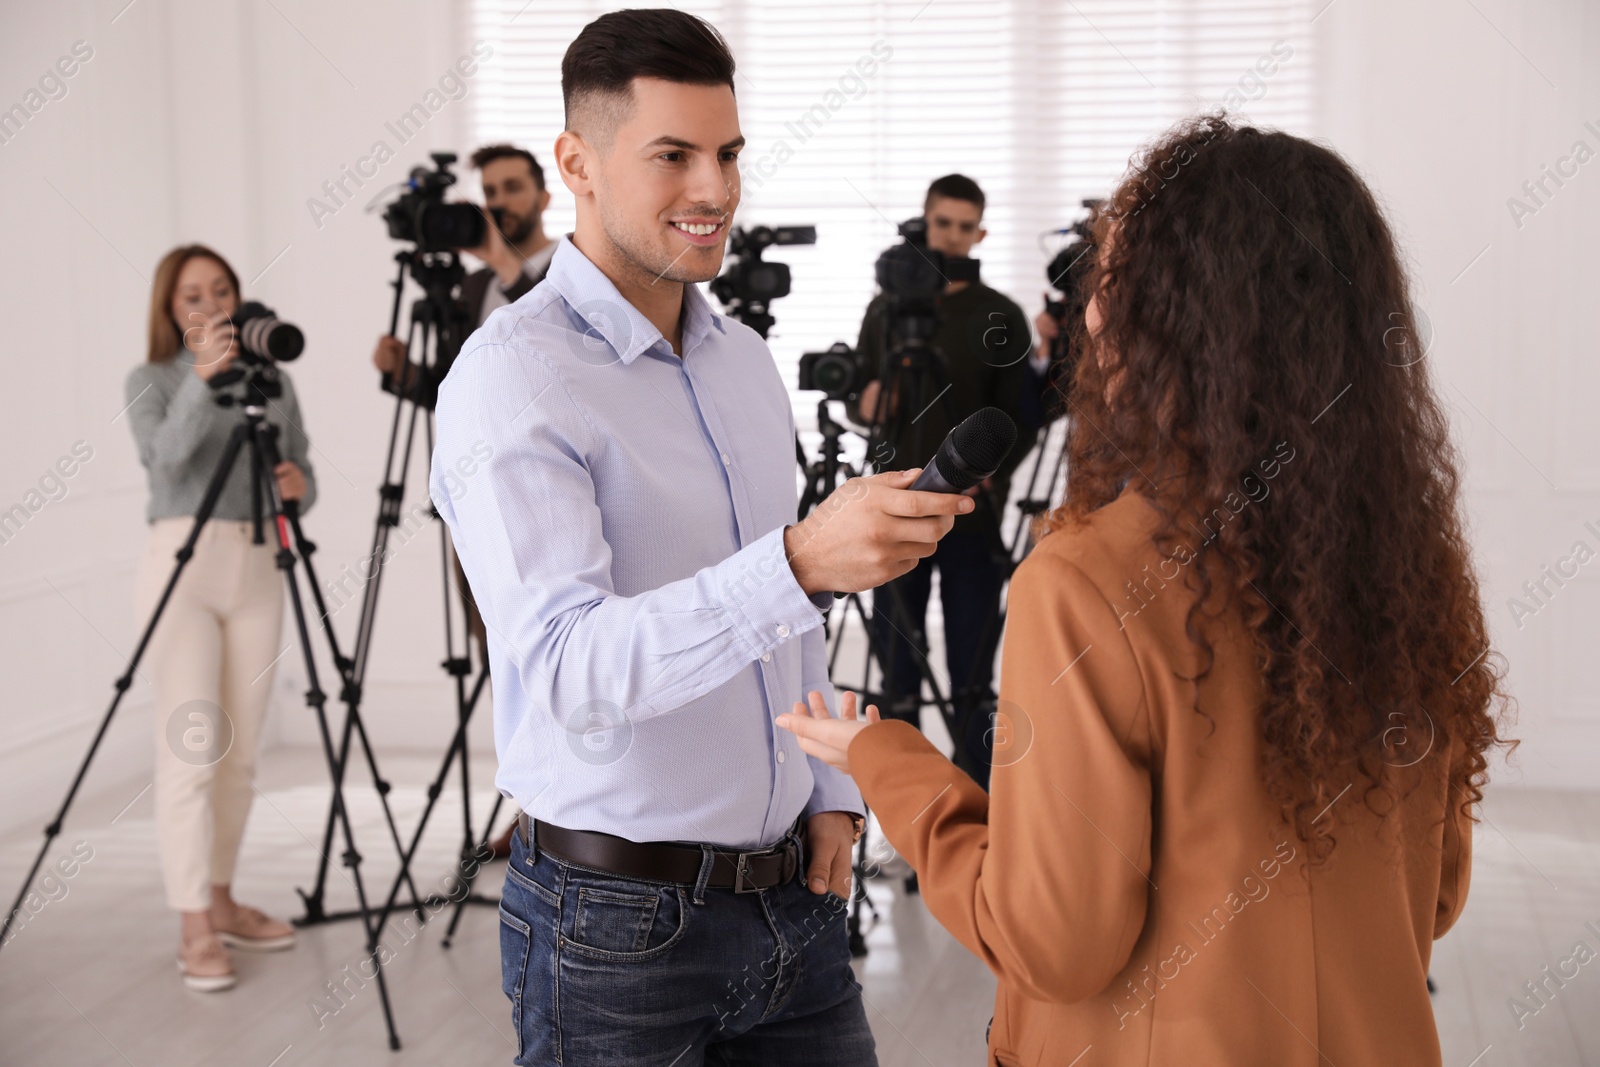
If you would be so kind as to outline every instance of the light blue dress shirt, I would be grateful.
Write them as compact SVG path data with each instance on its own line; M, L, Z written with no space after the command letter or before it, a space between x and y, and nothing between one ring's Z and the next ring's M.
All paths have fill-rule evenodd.
M714 312L697 287L685 286L681 357L568 237L561 240L544 281L520 300L496 311L468 340L440 389L430 485L487 626L500 790L536 818L569 828L601 831L636 841L695 841L745 849L775 843L802 812L865 811L851 779L807 755L773 719L814 688L834 702L827 672L822 610L831 595L805 596L786 561L781 529L796 518L797 482L792 409L769 350L754 330Z

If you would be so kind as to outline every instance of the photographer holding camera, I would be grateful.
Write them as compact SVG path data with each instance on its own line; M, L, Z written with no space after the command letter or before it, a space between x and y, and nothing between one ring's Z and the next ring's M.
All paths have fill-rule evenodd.
M250 465L236 462L150 640L145 663L154 688L156 749L154 787L157 834L168 903L182 915L179 967L187 987L201 992L229 988L235 980L227 947L266 951L291 947L295 936L288 925L232 900L230 885L252 797L254 760L280 647L284 581L275 565L276 540L255 543ZM216 402L222 376L243 360L236 324L240 296L236 273L217 253L200 244L175 248L159 264L152 289L147 362L131 371L126 381L127 413L150 484L150 539L138 568L136 602L140 620L153 613L239 415ZM287 372L273 368L283 394L267 404L267 421L279 427L283 458L274 469L279 494L307 511L317 499L301 413Z
M459 300L466 316L468 333L482 325L491 312L520 298L542 279L558 242L545 235L541 219L550 201L542 167L530 151L508 144L489 144L476 150L470 162L480 173L488 222L482 245L458 250L471 254L486 265L467 276L460 287ZM406 359L406 342L387 334L380 337L373 353L373 363L384 375L384 389L393 392ZM414 395L420 404L432 408L439 383L449 371L449 362L426 369ZM407 372L406 387L413 385Z
M1026 453L1016 449L978 493L976 511L957 518L953 531L941 541L928 563L874 592L872 625L884 658L886 716L917 722L921 689L916 650L909 637L923 631L933 567L939 568L951 694L964 737L955 738L958 762L981 783L987 783L987 710L992 700L993 663L1001 629L998 611L1009 559L998 530L1012 474ZM1031 333L1026 315L1013 301L980 281L949 280L935 302L934 349L942 358L934 375L921 383L922 411L902 410L897 392L908 383L904 374L888 394L876 378L866 382L846 412L861 425L881 425L887 431L871 458L880 470L898 470L925 463L952 427L981 408L994 406L1018 422ZM929 187L924 206L928 249L958 262L987 235L981 221L986 199L975 181L958 173L936 179ZM857 348L861 365L868 373L881 374L891 302L882 292L867 307Z

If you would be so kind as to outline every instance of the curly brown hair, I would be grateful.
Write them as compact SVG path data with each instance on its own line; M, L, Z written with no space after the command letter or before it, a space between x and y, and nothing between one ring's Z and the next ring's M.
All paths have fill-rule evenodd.
M1319 859L1333 848L1332 819L1313 826L1318 812L1358 773L1372 790L1385 791L1382 763L1405 766L1427 738L1434 750L1452 753L1449 790L1469 817L1482 798L1491 746L1517 744L1500 733L1511 709L1503 688L1504 660L1492 652L1459 504L1459 460L1430 377L1396 242L1372 193L1339 154L1297 136L1239 125L1215 113L1181 122L1141 152L1094 222L1099 255L1084 289L1096 295L1097 328L1074 324L1079 363L1069 388L1068 496L1039 532L1078 520L1115 498L1130 480L1164 517L1154 543L1166 555L1197 516L1222 518L1184 580L1198 595L1186 618L1187 633L1201 650L1202 678L1214 660L1202 612L1219 599L1241 610L1263 678L1264 783L1285 817ZM1286 445L1294 462L1280 466L1272 504L1244 507L1240 493Z

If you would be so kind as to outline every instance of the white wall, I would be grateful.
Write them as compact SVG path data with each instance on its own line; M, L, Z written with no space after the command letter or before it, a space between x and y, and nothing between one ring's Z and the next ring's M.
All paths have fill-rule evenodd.
M149 273L170 245L202 239L230 256L252 294L306 328L309 352L295 368L322 495L308 522L325 577L362 557L370 538L389 409L367 361L372 340L386 325L394 246L360 206L433 148L470 149L472 94L443 106L405 146L383 127L417 101L472 44L463 0L452 3L148 0L43 5L4 0L0 49L0 107L19 101L49 65L83 39L95 54L0 152L0 303L8 387L0 427L0 510L18 501L80 439L94 455L0 552L0 827L37 822L58 803L137 637L130 613L133 567L143 547L144 481L121 410L123 375L140 359ZM1506 600L1581 539L1600 550L1600 479L1589 429L1599 376L1589 335L1600 277L1593 258L1600 162L1588 164L1518 228L1505 201L1581 138L1600 151L1600 71L1600 26L1579 1L1396 4L1338 0L1317 21L1318 130L1363 169L1399 224L1436 337L1429 357L1457 415L1488 607L1523 707L1518 777L1537 785L1589 785L1600 732L1600 700L1582 673L1600 640L1596 563L1517 626ZM439 750L449 735L453 705L442 677L437 540L431 530L398 554L386 584L365 713L376 743ZM141 774L149 767L149 690L138 683L115 722L89 786ZM398 152L348 205L315 224L306 202L382 139ZM274 743L314 742L294 655L281 664ZM355 626L354 604L335 618L347 647ZM417 455L406 507L424 498ZM337 711L335 676L324 662L323 682ZM488 746L486 709L476 743Z
M0 20L0 100L8 107L80 39L94 55L0 152L0 298L7 376L5 418L0 420L0 509L21 501L51 465L82 439L94 456L0 551L0 827L38 822L58 804L137 640L131 605L133 572L144 543L145 481L122 409L122 378L141 359L149 279L160 256L176 243L202 240L232 259L247 291L305 329L308 351L294 368L322 495L306 525L320 546L318 572L333 577L368 551L390 412L368 359L373 341L387 326L395 245L363 204L433 150L468 146L472 93L444 104L406 145L383 127L418 101L470 46L461 10L448 3L217 2L148 0L43 5L6 0ZM397 554L384 590L365 711L374 742L442 751L454 725L454 703L437 664L442 657L438 536L430 527ZM149 770L149 686L139 681L124 700L87 786L92 789ZM306 202L383 138L397 152L351 203L316 225ZM272 743L315 744L312 715L303 703L304 673L293 652L280 663ZM425 500L425 459L419 446L406 496L406 510ZM348 649L358 605L334 616ZM321 680L337 712L337 679L324 655ZM490 747L486 708L474 736Z

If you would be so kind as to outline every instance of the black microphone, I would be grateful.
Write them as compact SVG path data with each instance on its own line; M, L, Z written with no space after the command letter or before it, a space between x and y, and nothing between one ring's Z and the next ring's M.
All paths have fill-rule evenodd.
M942 493L964 493L995 473L1017 440L1017 427L1011 418L998 408L988 407L979 410L958 424L944 439L932 460L925 466L910 490ZM846 594L834 592L835 599L843 599Z
M914 491L927 491L945 493L964 493L995 473L1016 442L1017 426L1006 413L995 407L987 407L979 410L964 420L949 433L934 456L910 488Z

